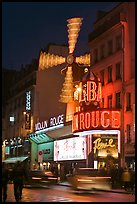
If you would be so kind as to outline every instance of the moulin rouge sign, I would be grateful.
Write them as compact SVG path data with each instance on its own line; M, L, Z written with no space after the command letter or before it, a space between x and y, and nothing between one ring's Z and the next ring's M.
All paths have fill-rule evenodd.
M77 132L89 130L100 129L119 129L120 127L120 111L116 110L109 110L101 109L97 109L97 110L85 112L78 112L74 114L72 124L72 130L73 132Z
M100 129L98 130L107 129L120 129L120 111L115 109L111 110L113 109L99 108L100 107L96 108L94 106L94 110L93 108L82 109L81 107L80 111L79 111L75 113L74 114L72 122L72 131L73 133L78 132L83 132L81 131ZM95 103L99 101L101 102L102 95L101 86L101 82L93 80L87 80L85 88L84 85L82 88L82 84L81 82L81 87L83 95L82 95L78 98L80 99L79 102L85 102L85 104L88 108L87 102L91 102Z
M46 121L39 122L36 124L35 125L35 131L43 130L50 127L54 127L59 125L63 125L64 123L64 114L59 115L54 117L52 117L48 120L44 120Z

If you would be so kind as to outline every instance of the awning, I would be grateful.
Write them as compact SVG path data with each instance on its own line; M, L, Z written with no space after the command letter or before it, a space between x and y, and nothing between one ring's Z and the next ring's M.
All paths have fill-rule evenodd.
M65 137L73 135L72 130L72 126L70 125L66 125L68 126L62 126L64 127L60 128L54 130L46 131L46 133L31 133L29 136L30 143L32 141L36 143L36 144L40 144L50 142L56 140L56 139Z
M21 161L21 162L27 159L29 157L27 156L23 156L21 157L17 157L7 158L7 159L2 161L2 162L9 163L16 163L17 161Z
M47 135L54 139L58 139L61 138L73 135L72 130L72 126L70 125L66 125L68 126L65 126L61 128L54 130L46 132Z
M45 143L48 142L53 141L53 139L49 137L49 136L44 133L34 133L29 135L29 140L35 142L37 144Z

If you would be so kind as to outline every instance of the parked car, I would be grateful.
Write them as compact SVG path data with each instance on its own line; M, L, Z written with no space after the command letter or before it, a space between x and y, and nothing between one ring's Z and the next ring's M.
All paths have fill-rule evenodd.
M76 175L68 175L67 178L68 181L71 185L74 190L89 190L100 189L107 190L111 189L111 177L106 175L102 175L98 169L90 168L78 168L75 174Z
M28 180L25 181L25 185L45 185L56 184L58 180L58 179L51 171L45 170L31 170L28 175Z

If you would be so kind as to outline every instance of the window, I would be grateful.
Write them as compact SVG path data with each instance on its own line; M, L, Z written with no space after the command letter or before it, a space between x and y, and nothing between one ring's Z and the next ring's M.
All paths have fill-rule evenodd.
M104 57L105 50L105 46L106 45L102 44L100 50L100 58L103 59Z
M122 47L122 36L120 35L116 37L116 51L120 50Z
M126 93L126 111L132 110L131 109L131 93L127 92L129 93Z
M116 66L116 80L121 79L121 63L117 63Z
M94 52L94 62L96 63L98 60L98 49L95 49Z
M108 55L111 55L113 52L113 44L112 40L109 40L108 43Z
M112 65L108 67L108 83L112 82Z
M108 108L112 108L112 95L109 95L108 98Z
M104 85L104 71L103 69L100 73L101 77L101 81L103 87Z
M120 100L120 92L119 92L117 93L116 94L116 108L120 108L121 107Z
M131 127L130 124L127 124L126 126L127 138L127 143L130 143L131 141L131 133L130 135L131 131Z

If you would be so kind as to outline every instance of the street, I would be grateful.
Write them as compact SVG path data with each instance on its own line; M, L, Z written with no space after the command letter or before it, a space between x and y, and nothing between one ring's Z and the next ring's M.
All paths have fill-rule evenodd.
M57 185L53 185L53 186L42 188L24 188L21 202L135 202L135 195L122 193L103 192L99 191L85 192L75 192L69 187ZM13 190L13 184L8 184L8 197L6 202L15 202Z

